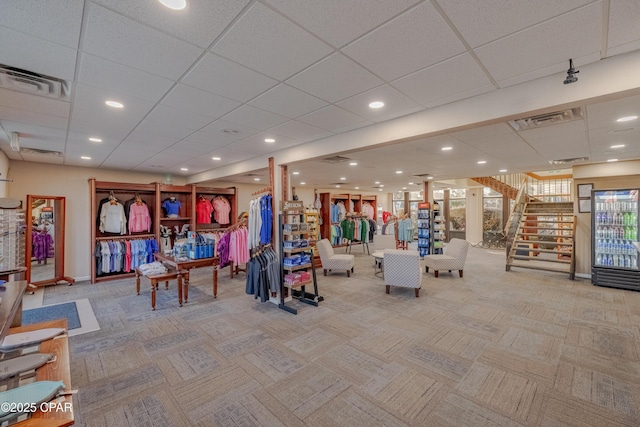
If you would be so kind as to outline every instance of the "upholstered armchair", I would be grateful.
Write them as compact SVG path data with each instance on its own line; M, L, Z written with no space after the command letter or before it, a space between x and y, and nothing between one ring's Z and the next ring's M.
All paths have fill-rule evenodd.
M424 256L424 263L427 274L431 267L434 271L434 275L437 279L439 270L447 270L450 272L454 270L459 270L459 277L463 277L463 271L469 246L469 243L465 240L454 238L444 248L444 254L437 254Z
M410 288L415 288L415 297L419 297L419 291L421 287L422 279L422 273L419 252L411 250L404 250L388 249L384 251L384 279L386 287L386 293L389 294L391 286Z
M338 270L346 270L347 277L350 277L350 273L354 270L355 259L354 255L348 254L335 254L333 248L328 239L319 240L316 245L321 260L324 276L327 276L327 271Z

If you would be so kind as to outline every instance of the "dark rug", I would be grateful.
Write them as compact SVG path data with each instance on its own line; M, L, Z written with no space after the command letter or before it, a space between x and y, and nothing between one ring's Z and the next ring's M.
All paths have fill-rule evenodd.
M81 327L81 324L77 309L75 302L68 302L59 304L51 305L23 311L22 316L22 325L29 325L45 321L49 321L59 319L67 319L68 326L68 330L76 329Z

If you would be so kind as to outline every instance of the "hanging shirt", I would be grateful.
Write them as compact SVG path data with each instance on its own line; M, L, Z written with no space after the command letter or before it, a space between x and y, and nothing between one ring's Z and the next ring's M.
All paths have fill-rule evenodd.
M126 219L123 206L122 204L116 202L112 203L110 202L103 205L101 209L100 220L100 225L99 229L101 232L125 234L126 232Z
M231 206L227 199L221 196L213 199L212 203L214 211L214 219L220 224L224 225L231 223L229 218L231 210Z
M151 226L151 219L147 205L143 203L135 203L130 205L129 220L129 232L133 233L136 232L144 232L142 231L150 232Z
M265 195L260 200L262 225L260 233L260 244L266 244L271 243L272 225L273 214L272 209L272 195Z
M212 203L208 200L204 198L200 198L196 204L196 218L197 222L202 224L207 223L211 223L211 216L213 212L213 207Z

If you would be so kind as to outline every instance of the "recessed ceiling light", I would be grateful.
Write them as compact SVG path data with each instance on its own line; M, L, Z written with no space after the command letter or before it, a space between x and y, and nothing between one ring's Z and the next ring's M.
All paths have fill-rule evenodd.
M619 160L617 159L608 159L607 162L616 162Z
M507 169L500 169L499 171L500 173L504 173L507 172Z
M185 8L186 6L186 0L159 0L162 5L173 10L181 10Z
M478 160L477 164L486 164L487 162L483 160L479 161Z
M349 165L351 166L355 166L359 164L356 162L350 162Z
M274 143L275 141L275 139L271 138L266 138L264 141L268 143Z
M340 180L344 180L342 181L346 180L346 177L340 177Z
M379 190L380 192L383 191L381 187Z
M340 185L335 185L336 188L340 188Z
M117 108L120 109L124 107L125 106L121 103L116 101L108 100L104 102L106 103L105 104L113 108Z
M406 190L408 188L406 187L402 187L403 190Z
M414 183L412 182L407 183L410 185L414 185Z
M86 160L91 160L91 157L87 156L81 156L81 159Z
M212 157L212 160L218 161L222 159L219 157Z
M638 116L637 115L634 115L630 116L622 117L616 120L618 122L625 122L634 120L638 118Z
M98 143L103 142L103 140L99 138L94 137L90 137L89 140L89 141Z
M373 109L377 109L381 108L385 105L383 102L379 101L374 101L369 104L369 107Z
M427 179L433 179L433 176L428 176Z
M260 179L261 178L258 177L254 178L254 181L260 181Z
M400 170L398 170L394 172L397 174L401 174L404 172Z
M360 189L358 188L360 187L355 187L356 190Z
M307 183L305 182L300 182L301 185L305 185Z
M384 185L382 184L380 184L380 187L384 187Z
M299 175L300 172L299 171L295 171L291 173L294 175Z
M380 181L375 181L374 184L380 184Z
M181 171L188 171L188 168L181 168Z
M609 147L613 149L621 148L625 147L625 144L616 144L618 145L613 145Z
M452 147L448 146L444 147L442 147L441 150L444 151L448 151L452 150Z

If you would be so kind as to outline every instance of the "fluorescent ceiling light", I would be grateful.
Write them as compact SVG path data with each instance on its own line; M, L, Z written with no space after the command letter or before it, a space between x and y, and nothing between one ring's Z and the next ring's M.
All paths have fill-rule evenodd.
M638 116L634 115L630 116L622 117L616 120L618 122L625 122L634 120L638 118Z
M89 141L99 143L104 141L101 138L91 137L90 136Z
M275 139L271 138L266 138L264 141L268 143L274 143L275 141Z
M212 157L212 160L218 161L222 159L219 157Z
M381 108L385 105L383 102L379 101L374 101L369 104L369 107L373 109L377 109Z
M116 101L108 100L104 102L106 103L105 104L113 108L121 109L125 106L121 103Z
M452 147L448 146L446 147L442 147L441 150L444 151L448 151L452 150Z
M159 0L161 4L170 9L175 10L181 10L185 8L186 6L186 0Z
M625 147L625 144L616 144L618 145L613 145L609 147L613 149L621 148Z
M81 159L86 160L91 160L91 157L87 156L81 156Z

